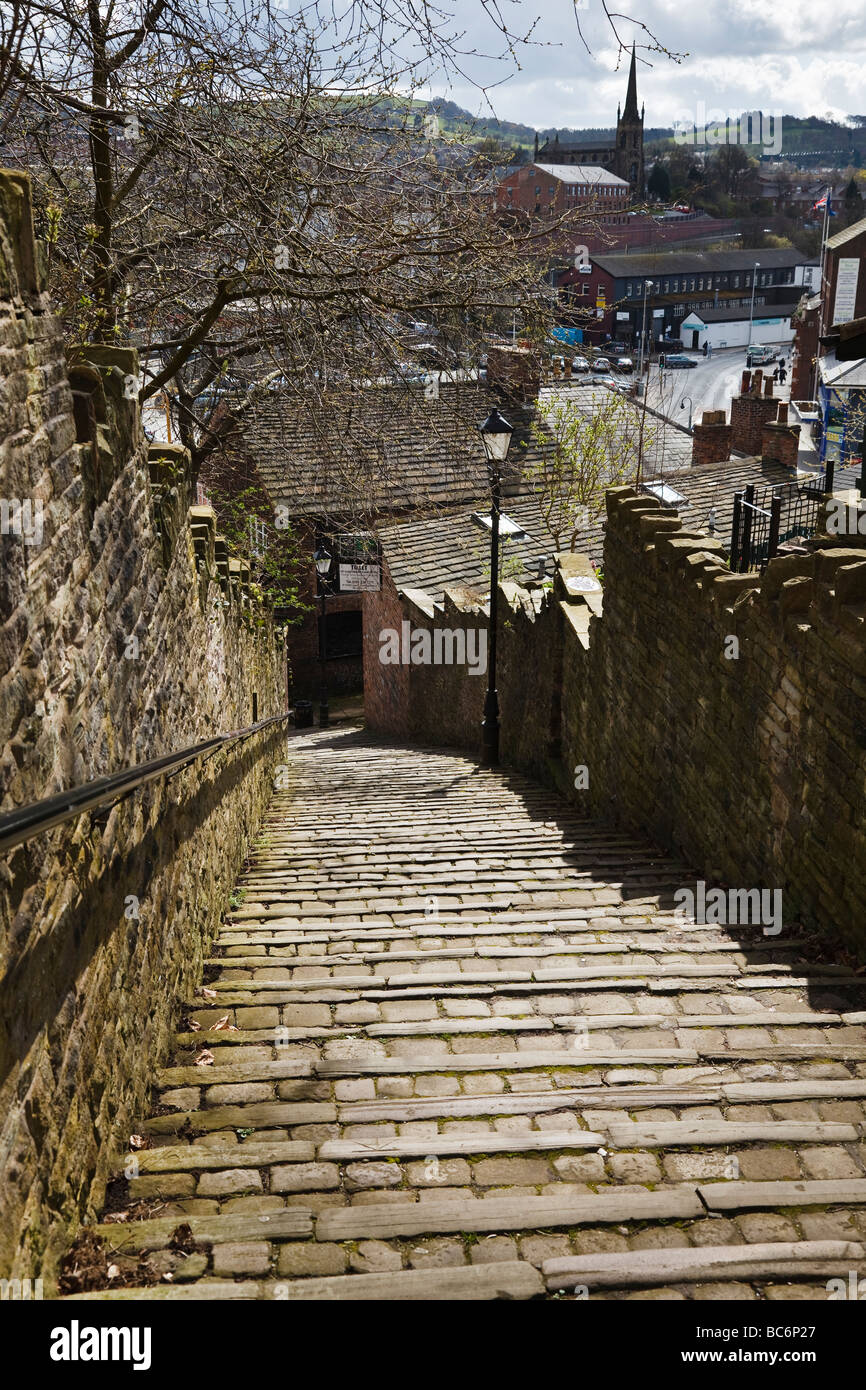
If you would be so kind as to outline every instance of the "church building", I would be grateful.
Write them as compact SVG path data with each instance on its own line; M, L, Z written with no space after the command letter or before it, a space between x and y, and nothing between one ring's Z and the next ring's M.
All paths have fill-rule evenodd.
M537 133L535 139L534 164L596 166L627 181L633 197L639 199L644 194L644 106L638 111L635 49L633 44L625 106L623 110L618 107L615 144L587 142L563 143L558 136L540 145Z

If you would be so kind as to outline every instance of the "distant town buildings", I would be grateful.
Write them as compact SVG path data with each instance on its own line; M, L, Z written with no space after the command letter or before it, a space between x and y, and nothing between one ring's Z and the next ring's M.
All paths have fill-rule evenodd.
M754 341L782 341L793 335L789 324L805 289L818 280L818 265L793 247L784 249L748 250L734 249L710 252L678 251L638 255L591 254L586 267L573 267L560 278L563 311L582 331L586 341L599 343L612 338L630 345L639 340L644 322L649 341L684 338L687 348L701 348L705 337L717 345L737 345L743 333L738 326L750 318L754 275L754 319L759 331ZM715 328L708 332L710 324L725 324L724 343Z

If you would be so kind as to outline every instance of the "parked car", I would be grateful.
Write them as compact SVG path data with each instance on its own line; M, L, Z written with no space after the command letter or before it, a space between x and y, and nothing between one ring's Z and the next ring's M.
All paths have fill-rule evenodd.
M659 365L668 368L693 368L697 366L697 360L680 353L669 353L662 355L659 359Z
M592 364L592 371L595 373L605 373L609 374L611 370L611 366L609 360L605 357L596 357Z
M582 356L575 356L572 361L572 371L576 373L588 373L590 369L590 365L587 359Z
M594 384L601 385L616 390L622 390L622 383L616 381L611 375L602 375L594 378Z
M746 349L747 362L747 366L759 366L771 363L776 361L778 357L778 350L769 346L759 345L753 345Z
M617 359L615 366L617 370L624 373L631 373L634 369L634 363L631 357L626 356L622 356Z

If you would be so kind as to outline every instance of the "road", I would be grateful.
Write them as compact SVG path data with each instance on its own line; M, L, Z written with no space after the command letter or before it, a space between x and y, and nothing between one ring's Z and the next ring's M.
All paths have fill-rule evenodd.
M708 359L696 354L686 354L695 359L698 365L694 368L673 369L660 372L657 362L651 365L648 404L679 424L689 425L689 397L693 422L699 422L705 410L729 410L732 397L739 394L741 375L745 367L745 349L741 347L715 350ZM790 399L790 344L780 345L789 369L786 385L774 385L774 393L780 401Z

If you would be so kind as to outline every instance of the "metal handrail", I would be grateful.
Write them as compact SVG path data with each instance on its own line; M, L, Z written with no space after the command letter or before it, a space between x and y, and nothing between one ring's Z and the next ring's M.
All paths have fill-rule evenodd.
M287 721L290 715L285 713L258 722L246 728L215 736L192 746L111 775L97 779L0 816L0 854L6 853L26 841L84 813L112 804L138 788L160 777L172 775L192 763L209 756L227 745L243 741L275 724Z

